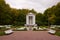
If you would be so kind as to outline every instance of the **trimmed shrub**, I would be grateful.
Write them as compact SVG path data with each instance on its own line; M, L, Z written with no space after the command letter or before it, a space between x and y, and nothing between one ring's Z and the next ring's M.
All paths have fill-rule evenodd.
M33 28L33 31L36 31L36 28Z

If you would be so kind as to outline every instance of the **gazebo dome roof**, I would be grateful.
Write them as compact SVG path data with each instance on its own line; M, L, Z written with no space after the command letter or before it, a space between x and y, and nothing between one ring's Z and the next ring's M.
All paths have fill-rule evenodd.
M26 14L29 15L34 15L36 14L30 13Z

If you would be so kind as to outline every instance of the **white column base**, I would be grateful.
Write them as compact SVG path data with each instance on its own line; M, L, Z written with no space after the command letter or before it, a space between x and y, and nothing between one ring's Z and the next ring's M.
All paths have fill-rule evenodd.
M25 27L31 27L29 26L34 27L38 26L37 25L37 24L32 25L28 24L25 24Z

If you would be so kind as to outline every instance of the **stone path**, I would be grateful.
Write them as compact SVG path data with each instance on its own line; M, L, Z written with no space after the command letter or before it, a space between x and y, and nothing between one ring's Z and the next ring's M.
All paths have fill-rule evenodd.
M58 36L52 35L50 34L46 31L15 31L14 33L10 35L0 36L0 40L60 40L60 37Z

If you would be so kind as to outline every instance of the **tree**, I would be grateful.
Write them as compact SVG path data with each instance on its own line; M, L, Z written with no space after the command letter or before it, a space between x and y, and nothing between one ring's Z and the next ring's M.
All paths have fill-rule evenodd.
M60 18L60 2L56 5L52 6L52 7L45 10L44 14L47 18L49 22L49 24L54 24L52 25L56 24L54 25L60 25L60 20L59 22Z
M43 20L42 22L43 18L43 15L41 13L37 13L39 14L36 14L36 24L38 24L38 26L43 25Z

